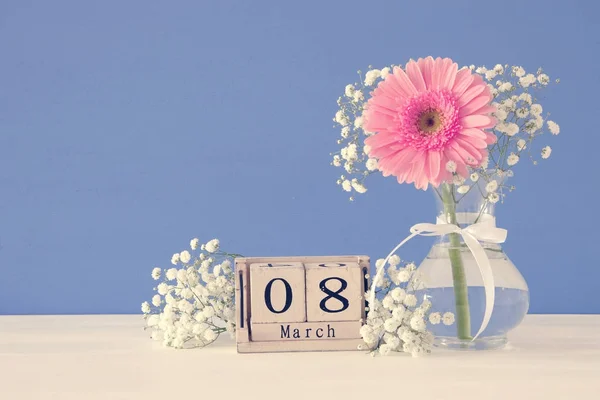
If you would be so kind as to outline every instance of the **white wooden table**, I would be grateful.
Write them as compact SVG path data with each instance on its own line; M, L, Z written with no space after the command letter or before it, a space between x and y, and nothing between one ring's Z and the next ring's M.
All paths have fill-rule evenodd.
M578 316L557 315L553 316L532 315L510 336L511 342L505 350L472 353L439 351L428 357L415 359L403 354L372 358L360 352L316 353L237 354L232 339L223 338L208 348L195 350L172 350L151 341L143 330L141 316L114 315L110 316L0 316L0 399L12 400L31 399L89 400L98 399L268 399L288 400L297 399L437 399L526 400L537 399L600 399L600 315Z

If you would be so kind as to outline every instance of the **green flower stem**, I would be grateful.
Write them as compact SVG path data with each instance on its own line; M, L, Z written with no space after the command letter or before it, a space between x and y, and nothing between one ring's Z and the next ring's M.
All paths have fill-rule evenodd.
M448 251L452 270L455 299L456 313L457 335L459 339L467 340L471 339L471 330L470 315L468 297L468 290L465 271L460 249L461 245L460 236L458 233L450 233L449 236L450 247ZM442 198L445 215L449 218L448 222L457 225L456 206L453 195L453 190L450 184L444 183L442 186Z

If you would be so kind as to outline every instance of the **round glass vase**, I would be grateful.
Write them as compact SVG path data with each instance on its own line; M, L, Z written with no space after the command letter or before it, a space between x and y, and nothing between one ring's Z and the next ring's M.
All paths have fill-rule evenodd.
M418 296L431 301L433 305L432 312L453 313L455 317L454 323L449 325L443 323L435 324L428 322L428 328L435 336L434 346L457 350L480 350L502 348L507 342L507 333L520 324L529 309L529 293L527 285L522 275L504 252L500 244L480 242L489 260L494 277L495 299L491 318L485 330L473 341L483 321L486 304L486 298L481 273L472 253L463 241L460 234L449 234L441 237L432 247L427 256L419 266L418 283L413 286L417 291ZM493 176L481 177L477 183L473 183L468 193L464 194L457 193L455 185L443 184L434 190L438 205L438 222L451 223L464 227L484 220L495 222L494 205L484 193L487 193L485 187L489 181L495 180Z

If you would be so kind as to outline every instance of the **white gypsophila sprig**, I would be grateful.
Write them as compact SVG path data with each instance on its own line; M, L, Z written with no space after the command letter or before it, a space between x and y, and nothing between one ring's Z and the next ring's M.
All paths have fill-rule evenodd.
M339 108L333 119L335 123L334 127L340 130L340 138L337 142L341 147L340 151L332 154L332 166L343 168L345 172L337 181L343 191L351 193L350 200L354 200L354 193L364 193L368 190L364 182L367 177L378 170L377 160L368 157L369 149L364 144L364 140L373 133L363 130L363 111L367 102L370 91L374 89L380 81L386 78L394 66L377 69L370 66L365 74L358 70L359 81L345 86L343 96L339 97L337 103Z
M363 349L368 349L372 355L387 355L393 352L406 352L416 357L430 353L433 343L433 334L427 330L427 320L432 324L442 322L441 312L430 312L434 306L430 300L424 297L418 296L418 290L422 285L414 263L405 263L396 255L392 255L388 261L387 265L383 266L384 259L377 260L376 268L383 267L385 272L381 278L371 284L376 286L376 298L374 304L369 304L366 323L361 327L360 333L365 343L358 348ZM450 312L445 312L444 322L450 321ZM366 293L367 299L370 293Z
M152 297L151 302L142 302L142 309L146 323L146 329L150 330L153 339L162 341L165 346L176 348L190 348L203 347L215 341L221 333L227 332L234 336L236 326L234 320L235 311L234 302L234 274L232 262L239 255L221 251L218 239L214 239L200 246L199 240L195 238L190 241L191 252L187 249L173 255L170 262L176 266L165 270L164 276L160 268L154 268L151 274L153 279L158 280L163 275L163 281L159 283L155 289L157 293Z
M492 105L497 109L494 113L497 123L491 131L496 137L496 142L488 146L488 156L480 166L471 169L470 179L455 181L453 187L457 202L465 195L473 191L480 193L486 203L496 203L503 200L507 193L516 188L506 183L506 178L514 175L514 169L525 157L531 159L534 164L538 164L537 157L544 159L549 157L551 150L549 145L540 150L533 143L543 134L559 135L560 127L556 122L549 119L550 114L544 112L543 106L539 102L539 92L547 87L551 81L549 76L540 68L534 73L528 73L523 67L497 64L491 70L483 66L470 68L486 81L493 95Z

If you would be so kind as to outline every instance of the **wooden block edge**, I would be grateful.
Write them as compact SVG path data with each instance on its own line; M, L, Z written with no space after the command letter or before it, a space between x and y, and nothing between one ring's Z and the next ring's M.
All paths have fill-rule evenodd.
M265 353L288 352L316 352L339 351L359 351L358 346L361 345L366 349L366 345L362 339L341 339L340 340L312 341L282 342L281 341L259 342L254 342L238 343L237 348L237 353Z

